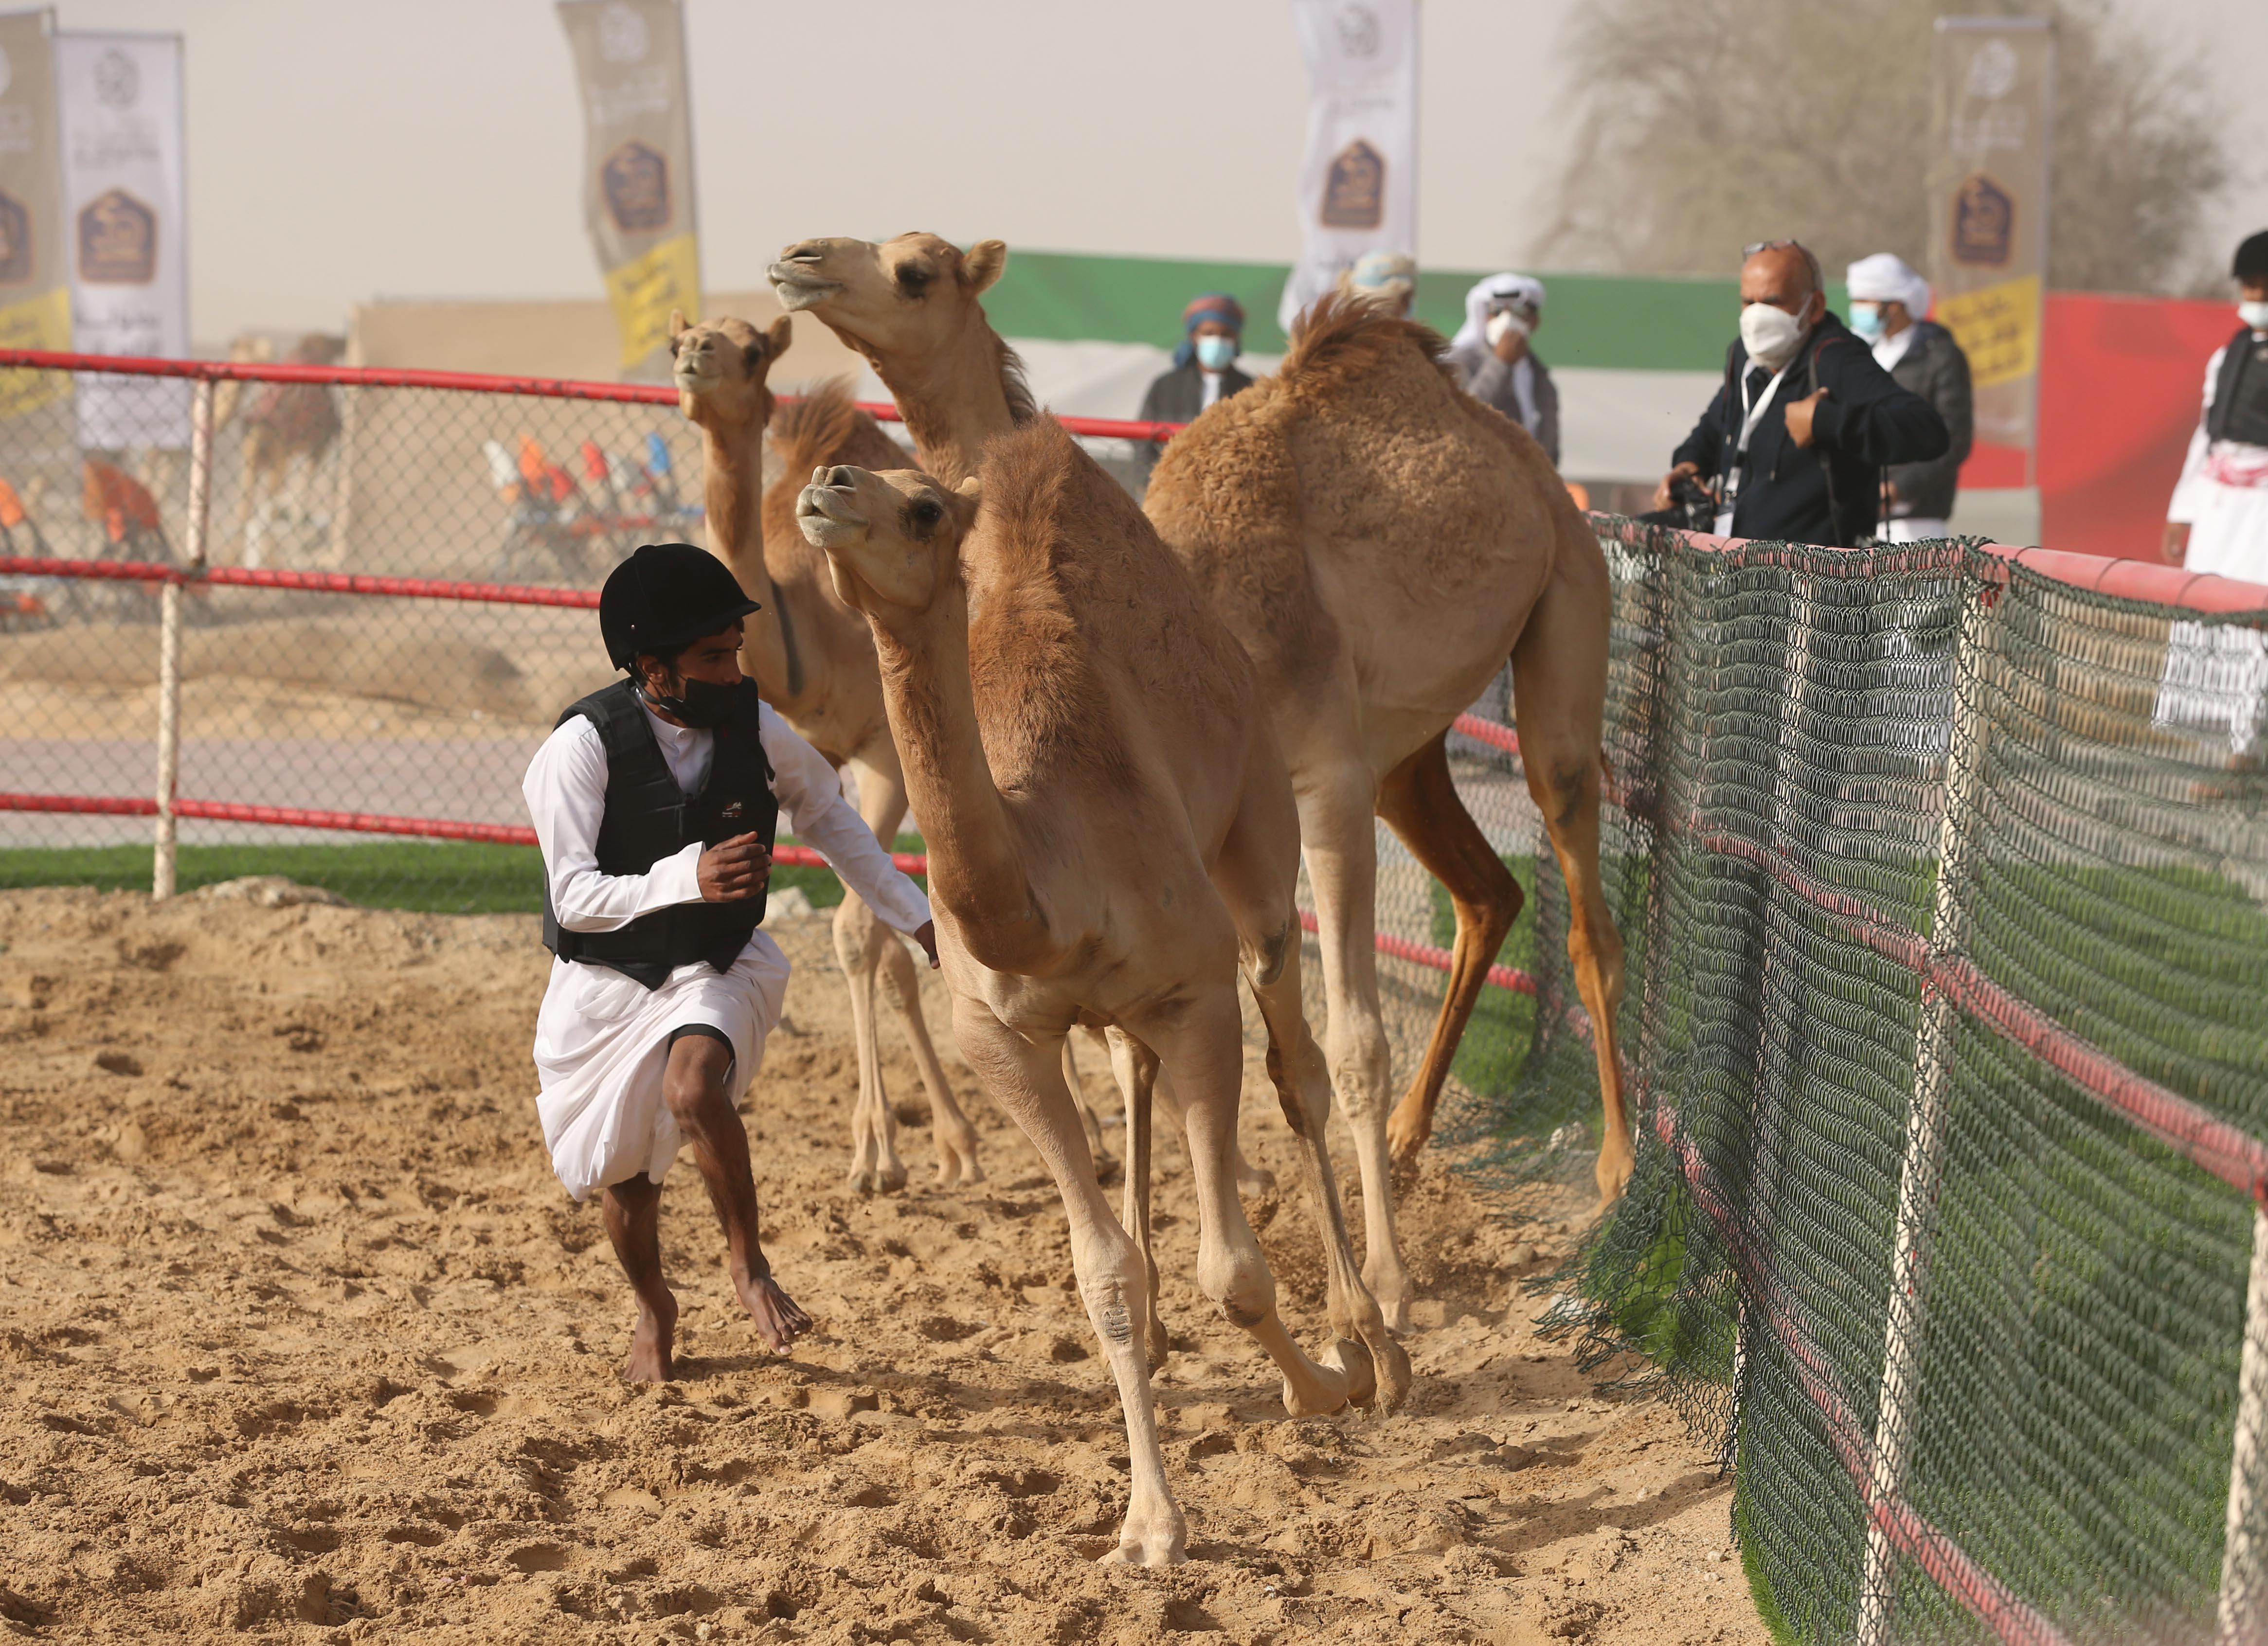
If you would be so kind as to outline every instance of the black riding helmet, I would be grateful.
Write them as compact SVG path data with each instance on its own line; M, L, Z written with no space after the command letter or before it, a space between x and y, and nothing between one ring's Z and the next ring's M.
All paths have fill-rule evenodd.
M610 660L617 668L630 670L640 654L658 654L719 631L762 607L745 592L730 569L711 554L688 543L643 544L609 575L600 593L600 618L602 637Z

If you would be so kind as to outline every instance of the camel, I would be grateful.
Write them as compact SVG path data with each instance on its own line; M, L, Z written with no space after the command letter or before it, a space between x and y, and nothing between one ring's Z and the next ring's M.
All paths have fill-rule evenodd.
M823 555L806 542L794 521L799 476L822 463L899 464L903 455L838 383L783 408L768 387L769 370L792 342L792 321L784 315L763 332L734 317L688 326L680 312L670 320L674 378L682 414L701 430L704 452L707 543L764 608L747 621L741 662L765 699L808 743L856 775L860 815L887 849L907 812L906 787L887 721L873 643L866 620L836 598ZM883 1083L874 1003L876 976L884 973L929 1097L940 1184L981 1182L975 1129L955 1100L922 1014L916 970L906 948L848 888L833 920L836 957L849 984L858 1072L849 1181L858 1193L895 1192L908 1178L896 1143L897 1123ZM762 446L768 427L785 476L762 492Z
M1595 1173L1602 1209L1621 1194L1633 1164L1614 1019L1624 989L1622 943L1607 907L1598 864L1604 698L1611 592L1602 552L1540 448L1523 430L1455 388L1441 362L1445 343L1429 329L1333 294L1310 311L1278 375L1210 408L1169 445L1150 481L1145 512L1249 655L1299 797L1302 841L1316 905L1329 1009L1325 1040L1334 1087L1354 1135L1364 1190L1366 1279L1396 1330L1407 1330L1412 1290L1393 1221L1392 1173L1423 1148L1457 1045L1498 949L1523 902L1519 886L1457 797L1447 760L1447 729L1511 658L1526 775L1571 894L1570 958L1590 1022L1602 1094L1604 1135ZM954 483L974 471L986 445L1032 415L1016 358L987 322L979 298L1005 266L1006 246L988 239L963 253L935 235L914 232L883 244L827 238L792 244L769 272L784 307L810 311L867 359L895 394L924 467ZM1390 1065L1375 978L1376 815L1450 891L1458 927L1449 984L1421 1068L1388 1116Z
M329 389L322 384L262 382L246 384L232 380L220 385L216 396L215 428L235 419L242 423L241 472L236 533L242 545L245 565L257 565L261 558L261 541L280 503L286 518L304 517L303 489L344 427ZM290 364L329 364L342 357L346 342L338 336L317 333L305 335L290 350ZM267 338L247 334L232 343L229 360L241 364L272 360L274 346Z
M940 954L961 1051L1042 1155L1066 1209L1079 1290L1123 1398L1131 1465L1130 1503L1111 1559L1151 1565L1182 1559L1186 1525L1165 1479L1148 1375L1163 1347L1145 1250L1110 1214L1062 1073L1062 1044L1075 1025L1104 1025L1130 1097L1128 1197L1136 1200L1152 1081L1170 1070L1183 1104L1200 1216L1197 1283L1226 1317L1251 1334L1279 1367L1286 1409L1312 1415L1357 1401L1391 1409L1407 1392L1410 1368L1357 1270L1322 1131L1331 1099L1328 1069L1300 1013L1297 805L1244 654L1123 490L1049 416L993 441L977 474L952 486L921 472L821 468L800 496L802 530L828 555L837 592L872 624L893 735L926 837ZM1273 1280L1236 1194L1230 1163L1242 1086L1240 972L1268 1025L1270 1068L1324 1236L1334 1345L1327 1365L1307 1357L1277 1316Z

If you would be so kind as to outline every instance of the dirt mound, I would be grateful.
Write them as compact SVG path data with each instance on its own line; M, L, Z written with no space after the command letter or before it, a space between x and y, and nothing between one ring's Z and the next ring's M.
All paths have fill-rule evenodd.
M1034 1156L947 1057L985 1139L990 1184L931 1192L924 1136L906 1139L917 1185L902 1196L862 1201L842 1185L855 1066L823 920L780 924L799 974L749 1109L773 1260L821 1326L791 1362L766 1357L722 1282L719 1241L689 1161L669 1181L665 1244L683 1306L684 1383L634 1392L615 1381L631 1316L594 1210L573 1207L547 1173L534 1120L527 1042L546 964L531 921L49 891L0 893L0 1486L11 1535L0 1553L0 1627L46 1639L322 1638L357 1641L1149 1641L1197 1632L1244 1641L1764 1642L1725 1545L1727 1494L1660 1407L1598 1396L1558 1349L1535 1341L1514 1282L1565 1248L1566 1206L1543 1222L1499 1223L1436 1160L1422 1174L1404 1225L1428 1287L1406 1415L1285 1421L1267 1363L1194 1292L1194 1206L1178 1146L1160 1140L1160 1258L1175 1356L1158 1378L1174 1481L1191 1519L1191 1563L1164 1573L1099 1568L1126 1495L1117 1402L1071 1286L1064 1221ZM1312 1345L1323 1338L1307 1211L1295 1197L1251 1207L1283 1279L1289 1323ZM1251 1101L1247 1150L1294 1181L1281 1119ZM916 1076L886 1038L894 1091L917 1098Z

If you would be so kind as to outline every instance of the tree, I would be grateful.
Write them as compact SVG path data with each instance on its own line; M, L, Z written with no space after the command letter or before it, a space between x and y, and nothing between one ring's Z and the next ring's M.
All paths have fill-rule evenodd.
M1742 243L1795 235L1830 268L1884 248L1925 266L1933 26L1946 0L1596 0L1578 27L1573 59L1586 86L1582 125L1543 249L1556 259L1660 273L1729 273ZM2116 27L2093 0L2025 6L1984 0L1958 5L1964 14L2046 12L2057 19L2058 47L2049 284L2065 290L2160 290L2188 283L2198 261L2194 242L2203 209L2228 178L2228 165L2198 69L2161 45Z

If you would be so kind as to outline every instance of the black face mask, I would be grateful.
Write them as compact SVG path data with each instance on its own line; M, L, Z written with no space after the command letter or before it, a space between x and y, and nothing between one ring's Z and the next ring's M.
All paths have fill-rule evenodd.
M681 696L665 696L641 680L638 690L649 705L696 729L711 729L738 716L743 700L740 685L727 686L689 677L682 681Z

